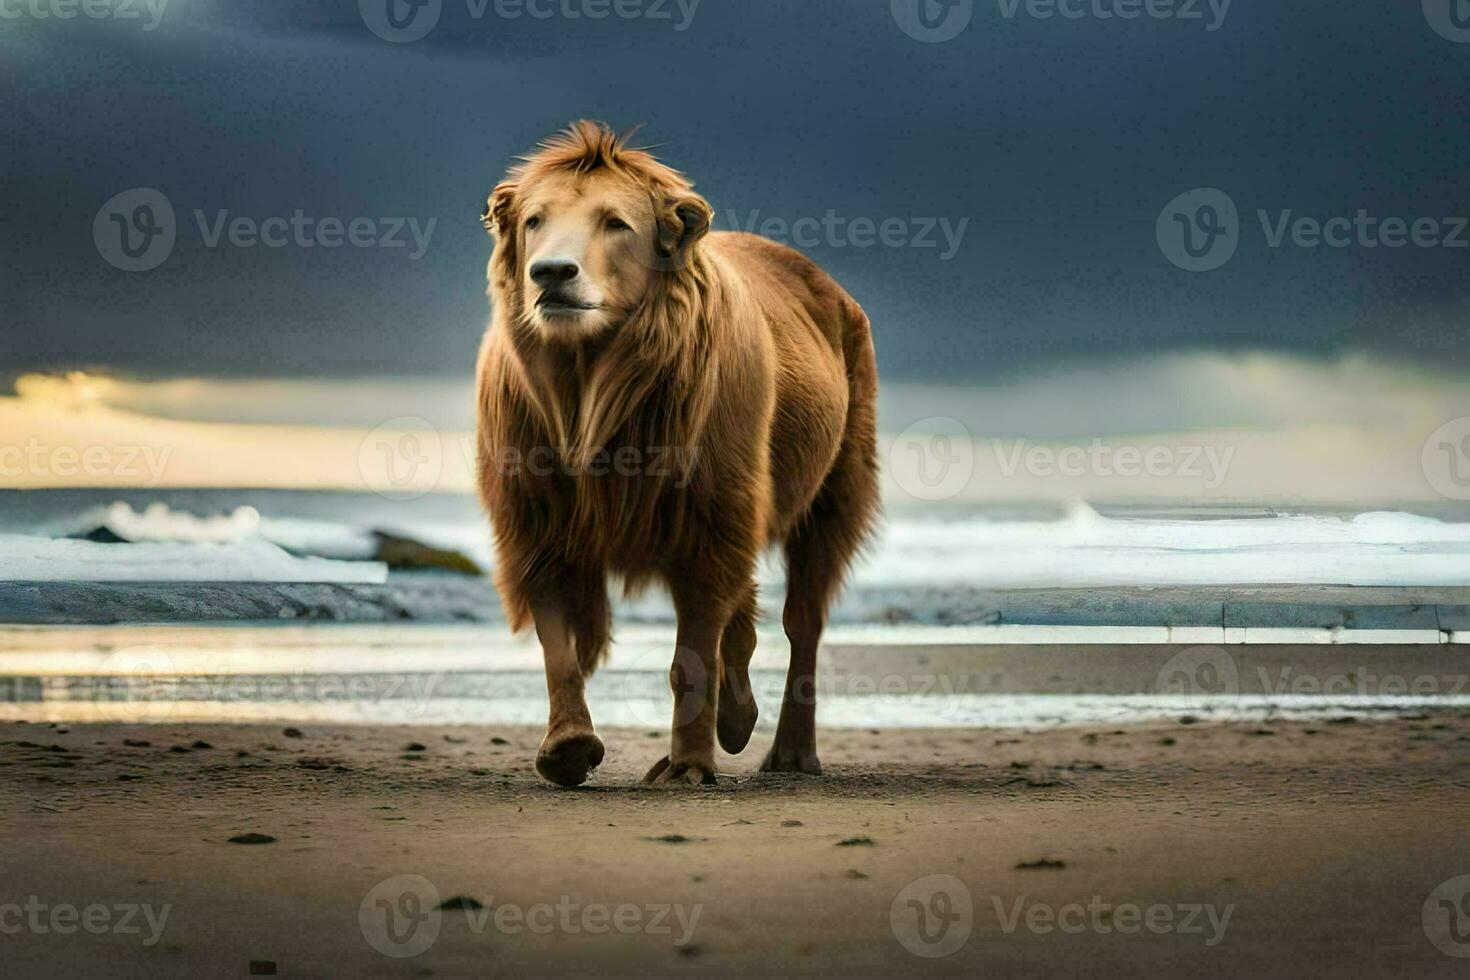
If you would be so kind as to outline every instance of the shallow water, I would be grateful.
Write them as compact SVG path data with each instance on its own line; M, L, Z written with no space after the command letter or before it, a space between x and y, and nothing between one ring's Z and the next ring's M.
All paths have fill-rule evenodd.
M819 722L828 727L892 729L1120 724L1191 715L1214 720L1320 719L1470 709L1470 679L1449 646L1188 647L1119 641L1115 633L1073 631L1063 642L986 642L987 630L893 629L836 631L840 643L825 653L815 686ZM536 725L546 721L545 684L535 645L492 629L463 627L173 627L8 629L0 632L0 720L43 722L221 722ZM667 685L672 637L658 629L634 629L589 684L588 699L598 725L667 730L672 711ZM763 645L750 679L762 712L760 731L772 730L784 687L784 646L772 641ZM1182 663L1195 678L1203 667L1240 678L1228 694L1176 686Z
M437 724L536 725L546 722L546 699L543 676L528 671L442 674L357 674L148 679L105 677L0 678L0 720L79 723L259 723L411 725ZM1019 728L1132 723L1191 716L1212 721L1318 720L1470 710L1470 695L1379 696L1240 695L1236 696L985 694L945 691L939 682L930 690L913 689L879 694L853 694L832 686L818 692L818 720L823 727L864 729ZM667 730L672 710L664 672L624 672L599 675L589 684L588 697L599 726ZM752 675L758 701L766 708L756 730L771 733L784 679L779 672L763 671Z

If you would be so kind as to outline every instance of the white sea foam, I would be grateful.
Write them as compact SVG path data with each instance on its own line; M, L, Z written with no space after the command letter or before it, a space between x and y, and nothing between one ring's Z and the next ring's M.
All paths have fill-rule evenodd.
M109 505L89 509L77 515L48 524L41 530L48 537L81 537L103 528L126 542L225 543L242 541L259 535L262 517L254 507L240 505L228 513L203 516L171 508L162 502L156 502L138 512L125 502L115 502Z
M207 582L380 584L387 580L387 566L376 562L347 562L293 555L277 545L259 538L224 543L208 541L154 541L125 544L106 544L89 541L6 534L0 536L0 579L7 581L32 581L92 583L160 583Z
M1106 518L1079 501L1060 519L1002 519L975 512L953 515L904 512L884 525L854 572L852 583L858 590L962 586L974 589L1241 585L1470 586L1470 523L1454 523L1408 513L1378 512L1349 516L1292 515L1207 519ZM40 537L11 541L8 556L28 555L27 575L14 563L3 572L12 581L47 573L49 580L109 581L204 581L227 572L233 581L382 581L382 568L371 560L376 552L375 525L263 516L246 506L219 517L199 517L157 504L138 512L121 503L50 525L42 533L53 536L82 534L103 525L134 545L91 545L85 567L61 562L60 550L76 556L87 542L57 542L49 551ZM393 531L441 547L463 550L487 567L494 564L485 525L407 523ZM759 574L764 585L779 588L783 576L778 554L771 554ZM333 560L314 565L296 556Z
M853 578L858 586L933 585L963 584L980 588L1305 584L1470 586L1470 524L1452 523L1406 513L1371 513L1350 517L1293 515L1265 518L1205 520L1110 519L1078 502L1061 521L998 521L981 517L901 519L887 526Z

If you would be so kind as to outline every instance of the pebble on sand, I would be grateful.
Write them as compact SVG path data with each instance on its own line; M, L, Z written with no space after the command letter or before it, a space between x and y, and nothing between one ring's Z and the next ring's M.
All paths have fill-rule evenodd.
M1023 861L1016 863L1015 870L1059 870L1067 868L1065 861L1042 858L1034 861Z

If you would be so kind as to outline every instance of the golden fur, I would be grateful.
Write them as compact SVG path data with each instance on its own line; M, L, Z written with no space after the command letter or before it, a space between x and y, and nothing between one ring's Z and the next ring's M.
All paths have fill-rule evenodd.
M670 755L649 774L653 781L712 781L714 731L730 752L744 748L757 713L745 673L755 643L755 562L767 543L785 546L789 591L783 620L793 648L786 697L767 768L816 772L813 679L817 646L829 603L876 516L876 367L867 319L858 304L806 257L786 247L747 234L710 232L712 211L684 177L598 124L581 122L543 144L493 191L483 220L497 241L487 274L494 313L479 359L479 480L497 545L496 581L512 628L535 626L546 656L552 719L537 769L554 783L579 784L602 758L581 684L605 655L610 636L609 576L619 576L631 592L655 580L670 587L680 623L674 662L675 721ZM581 271L565 285L534 279L559 263Z

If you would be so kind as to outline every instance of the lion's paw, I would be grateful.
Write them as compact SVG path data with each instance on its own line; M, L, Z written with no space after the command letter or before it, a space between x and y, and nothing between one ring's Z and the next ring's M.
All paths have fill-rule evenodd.
M772 746L760 767L760 772L783 773L798 773L816 776L822 775L822 767L814 749L798 750L783 746L778 742Z
M563 787L575 787L585 782L591 771L597 768L603 760L605 751L602 741L590 731L556 735L548 734L538 753L535 765L538 773L547 781Z
M689 762L671 763L667 756L656 762L644 778L644 783L650 785L713 785L717 783L716 771L713 763Z

